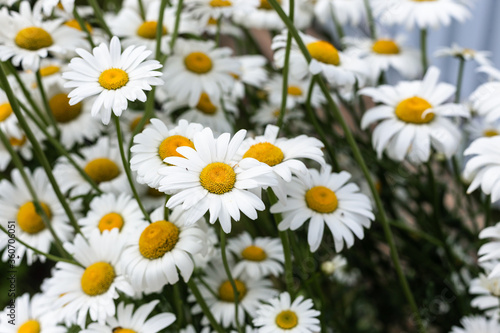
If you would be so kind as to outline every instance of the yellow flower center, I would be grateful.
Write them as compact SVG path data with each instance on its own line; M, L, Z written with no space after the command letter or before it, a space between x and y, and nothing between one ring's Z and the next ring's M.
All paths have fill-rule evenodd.
M135 333L137 332L133 330L120 327L117 327L112 330L112 333Z
M117 213L113 212L105 215L101 218L99 222L98 227L101 232L101 233L105 230L111 230L115 228L119 228L120 231L123 227L124 221L121 215Z
M337 209L338 205L338 200L336 195L333 191L326 187L322 186L315 186L310 189L306 192L305 197L306 203L309 208L317 212L324 214L328 214L333 212Z
M259 9L268 10L273 10L273 7L269 4L268 0L260 0L260 6L258 7ZM276 1L281 5L281 0Z
M276 325L282 329L287 330L291 329L297 326L298 324L298 318L295 312L294 312L290 310L285 310L281 312L276 316Z
M395 112L397 117L404 122L416 124L421 124L428 123L434 119L434 114L430 112L425 114L425 118L423 116L426 110L432 108L432 105L424 99L415 96L404 100L399 103L396 108Z
M86 268L81 278L81 285L83 292L90 296L95 296L100 295L108 291L116 276L114 269L109 263L103 262L96 262Z
M138 36L148 39L154 39L156 38L157 26L158 25L157 21L146 21L138 28L137 33ZM162 25L162 36L166 35L167 31L166 27Z
M373 53L374 52L380 54L384 54L388 55L399 54L400 52L398 45L393 41L392 40L384 39L378 39L372 46Z
M1 122L7 119L13 112L12 108L10 104L11 103L5 103L1 105L0 106L0 122Z
M81 112L81 106L82 106L81 102L74 105L70 105L68 96L64 93L60 93L52 97L49 101L49 105L53 115L56 121L60 123L67 123L73 120L79 116Z
M253 245L251 245L247 247L241 252L242 257L247 260L254 261L258 262L263 261L267 258L267 255L265 251L260 247Z
M297 86L289 86L288 89L288 94L294 96L302 96L302 92L303 93L301 88Z
M211 0L209 4L210 4L211 7L228 7L232 5L231 1L227 0Z
M414 0L412 1L419 2L424 2L437 1L435 0Z
M24 134L22 139L18 139L14 137L11 137L9 140L10 144L13 146L23 146L27 139L26 136L25 137Z
M235 300L234 290L230 282L230 281L227 280L220 285L219 290L219 299L228 302L234 302ZM235 281L236 290L237 290L239 294L238 298L240 302L244 297L245 296L247 291L246 286L243 282L235 278L234 283Z
M129 129L133 132L135 130L142 118L142 116L138 116L130 122ZM148 124L150 124L150 120L148 119L145 123L143 127L141 130Z
M82 27L78 22L76 19L72 19L65 22L64 24L69 27L80 31L83 31ZM92 33L92 29L91 25L86 22L84 23L86 28L88 32L91 33Z
M203 188L214 194L223 194L231 191L234 187L236 180L236 174L231 166L227 164L219 162L215 162L208 165L201 171L200 176L200 182Z
M47 67L40 68L40 74L42 77L46 77L57 73L60 71L60 67L55 65L48 65L50 66L45 66Z
M104 88L108 90L116 90L121 88L127 84L129 80L129 76L124 70L116 68L111 68L103 71L100 75L98 81L100 85Z
M17 215L17 221L21 229L25 232L31 234L35 234L41 231L45 228L45 225L42 218L36 211L34 203L30 201L22 205L19 209ZM47 217L50 219L51 217L51 211L47 204L40 202L40 204Z
M84 171L88 174L91 179L98 184L102 182L110 181L117 177L120 173L120 169L114 162L107 158L98 158L91 161L84 167Z
M173 135L163 140L158 149L158 154L163 161L165 158L174 156L181 157L185 157L178 153L176 148L184 146L190 147L194 149L194 144L187 138L183 136L179 135Z
M207 23L207 25L216 25L218 24L218 20L214 18L210 17Z
M197 109L202 112L206 114L211 115L215 114L217 110L217 108L211 101L209 97L206 93L202 93L199 100L198 104L196 106Z
M205 53L201 52L194 52L186 56L184 60L185 65L188 70L195 73L199 74L203 74L209 72L212 68L212 60Z
M312 58L313 58L320 62L332 65L339 66L340 62L339 54L336 48L331 44L325 41L318 41L307 44L307 48Z
M17 332L18 333L40 333L41 330L39 322L36 320L31 319L22 324L19 328Z
M171 222L161 220L150 224L142 233L139 240L139 250L143 257L150 259L156 259L161 257L166 253L172 250L179 240L179 228Z
M15 38L15 42L18 47L32 51L34 51L51 46L53 44L53 40L51 36L48 32L43 29L39 27L28 27L23 29L18 32Z
M487 137L491 137L496 136L500 134L497 130L493 129L488 129L483 132L483 136Z
M243 158L253 158L257 160L270 166L274 166L282 162L284 158L284 155L281 149L272 144L268 142L263 142L252 145L248 150L243 156Z

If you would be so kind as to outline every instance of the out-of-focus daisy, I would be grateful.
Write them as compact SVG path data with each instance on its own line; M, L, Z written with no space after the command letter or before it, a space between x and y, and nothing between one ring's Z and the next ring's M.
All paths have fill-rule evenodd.
M265 237L258 237L253 240L249 233L245 232L235 238L231 239L228 245L228 249L233 252L238 259L237 263L233 269L234 275L239 275L243 272L253 279L258 279L270 275L279 276L283 271L284 258L283 249L280 239Z
M141 224L145 222L143 215L136 200L126 193L122 193L118 196L110 192L99 197L95 197L90 203L90 208L86 216L78 221L84 235L89 235L97 229L102 233L106 230L111 230L115 228L119 229L119 233L126 234L137 228Z
M28 1L22 1L19 8L19 12L14 12L0 11L0 18L6 28L0 30L0 60L5 61L11 58L12 63L16 66L21 66L25 69L38 70L41 58L45 58L50 54L63 54L72 49L82 46L84 34L81 32L70 28L62 24L62 20L57 19L53 20L43 21L41 10L41 3L37 2L31 11L30 5Z
M180 120L178 126L170 129L160 120L155 118L150 120L151 124L146 127L142 132L134 137L134 144L131 149L132 155L131 162L131 169L137 172L139 179L153 188L159 188L159 182L162 177L158 172L163 166L167 165L164 161L166 157L177 156L182 156L177 152L177 148L183 146L194 147L193 140L195 134L203 129L202 125L195 123L189 123L185 120Z
M491 66L491 62L489 59L491 56L491 52L487 51L477 51L473 49L468 48L464 48L455 43L453 43L451 47L444 47L437 50L434 54L435 57L452 57L461 58L468 61L475 60L479 65L484 66Z
M114 316L116 308L113 300L119 297L118 290L130 296L134 294L132 287L123 274L119 263L120 257L123 252L123 241L118 234L118 228L102 233L96 230L88 237L88 241L79 234L75 238L73 243L64 243L65 248L82 267L73 264L62 262L57 263L53 275L46 283L46 296L58 313L58 317L68 325L74 323L78 324L82 328L86 327L87 313L92 320L104 325L107 317Z
M500 263L500 223L498 223L494 226L488 227L481 231L479 235L479 239L490 239L490 241L481 246L478 252L478 254L480 257L479 261L486 265L488 261L494 260L497 265L491 266L486 267L490 276L495 277L500 277L500 265L497 263Z
M321 264L321 269L324 273L340 283L351 286L355 284L358 280L360 276L360 272L356 270L352 270L348 271L349 266L346 258L341 255L337 255L331 259L326 261Z
M369 74L369 69L366 62L353 55L346 54L338 50L330 43L299 32L300 36L305 44L312 58L309 64L297 45L295 41L292 42L290 56L290 74L299 78L305 78L309 73L316 74L322 73L328 81L330 83L337 86L351 86L358 80L359 86L363 86L366 78ZM274 54L274 60L277 67L282 68L284 64L287 38L287 31L285 30L281 33L273 38L272 47Z
M336 251L339 252L344 248L344 241L349 249L354 243L355 236L362 240L364 236L363 227L369 228L374 217L370 201L367 196L359 192L358 186L347 182L351 176L346 170L339 173L331 173L331 168L328 164L321 172L311 168L305 175L299 174L289 183L285 183L285 191L289 196L286 202L280 200L270 208L272 213L283 213L283 219L278 228L282 230L290 229L295 230L309 220L308 235L308 242L312 252L317 250L322 240L325 224L329 227L334 239Z
M18 139L14 137L8 136L9 142L13 149L23 158L29 162L33 157L32 146L29 140L23 134L22 139ZM0 141L0 170L4 170L10 162L12 157Z
M62 73L66 68L66 64L60 60L55 58L45 58L40 60L40 66L39 70L43 85L45 89L50 91L54 86L58 87L62 87L65 81L62 78ZM20 75L29 91L37 96L37 98L41 99L38 83L36 81L36 73L31 70L28 70L20 73Z
M196 255L202 248L202 240L205 235L196 225L186 225L182 209L179 207L171 212L167 222L164 218L164 207L158 207L151 215L152 224L142 223L128 239L122 258L122 265L130 278L135 290L150 292L159 292L164 285L177 283L179 279L177 268L185 281L189 281L195 265L189 255Z
M14 307L15 315L14 324L10 323L11 318L10 316L12 307L6 307L0 314L2 319L0 321L0 331L3 333L30 333L34 332L39 333L67 333L67 328L57 325L57 321L53 319L55 314L51 311L42 294L36 294L30 299L29 293L26 293L21 296L16 298Z
M156 333L171 325L176 319L175 315L166 312L157 314L146 320L146 319L153 311L156 306L159 302L159 300L155 300L138 307L134 313L134 304L125 305L123 301L117 306L116 317L108 317L106 320L106 325L102 325L95 323L90 324L86 330L82 330L81 333Z
M16 168L11 175L12 183L6 179L0 180L0 220L3 226L7 228L7 221L15 221L16 225L16 231L15 236L33 247L43 252L48 253L50 249L53 239L49 229L45 225L42 218L37 212L31 195L19 171ZM28 179L39 200L41 206L46 215L49 219L55 233L61 241L65 241L71 238L74 229L68 223L68 218L51 185L45 173L42 168L38 168L32 173L26 169ZM18 266L25 255L29 266L38 259L44 263L45 257L37 255L36 253L20 244L16 244L16 257L20 258L15 262ZM9 236L3 233L0 236L0 249L7 248ZM78 211L81 207L79 201L71 201L70 206L73 211ZM9 255L6 249L2 255L2 260L6 261Z
M75 4L75 0L40 0L40 1L44 15L49 16L51 15L54 9L58 7L62 7L65 11L70 12L72 12Z
M252 122L262 126L265 126L269 124L276 124L278 120L280 115L281 109L280 105L277 105L266 103L262 104L255 114L251 118ZM303 117L303 114L297 109L285 109L284 121L288 124L291 119L299 119Z
M494 122L500 119L500 71L490 66L483 66L478 69L479 72L483 72L490 76L492 80L479 86L469 97L472 107L479 115L484 116L487 122Z
M240 75L240 67L238 61L234 58L230 57L232 50L225 47L217 48L214 41L196 41L192 40L178 39L175 44L174 53L167 60L163 69L165 82L163 88L168 96L177 100L187 102L189 106L194 106L198 103L203 92L205 92L211 100L219 100L223 92L227 92L232 89L234 81L233 74Z
M483 117L474 117L467 122L464 126L464 128L469 135L469 140L474 140L483 137L491 137L495 136L500 135L500 120L492 123L487 122Z
M237 11L249 13L255 10L259 4L259 0L186 0L184 3L188 12L198 19L202 22L207 22L211 19L217 20L223 18L228 18L232 17L233 13Z
M235 98L242 99L245 95L245 84L253 87L260 88L267 81L268 77L267 71L264 67L267 62L266 58L260 55L245 55L236 57L240 64L241 75L235 75L235 84L231 92L232 97Z
M272 174L272 168L251 158L236 161L235 156L245 137L246 131L241 129L231 140L229 133L225 133L215 139L210 128L206 128L194 136L194 149L190 147L180 147L176 150L184 157L168 157L164 161L174 166L164 168L159 171L163 177L160 182L160 191L171 193L176 193L167 201L167 207L171 208L181 205L186 212L186 220L189 225L200 219L208 210L210 214L210 223L214 224L218 219L225 233L231 232L231 218L236 221L240 221L240 211L254 221L257 217L257 210L264 210L265 206L259 197L248 190L257 190L263 187L278 185Z
M479 273L479 277L472 280L469 287L469 293L475 297L471 300L471 305L483 311L490 317L494 317L498 319L500 316L498 299L500 296L500 275L492 276L493 271L499 266L500 262L496 260L485 262L480 264L485 271L485 273Z
M384 85L376 88L365 88L360 93L372 97L374 101L383 104L372 108L366 112L361 121L361 126L364 130L370 125L376 122L381 121L376 127L373 133L373 145L380 159L385 149L390 158L399 161L405 160L406 155L414 163L420 163L428 161L431 151L431 146L437 151L449 158L456 152L461 138L461 134L456 125L446 117L469 117L469 111L459 104L444 104L454 93L456 89L453 85L445 83L438 83L440 72L436 67L430 67L422 81L409 81L401 82L395 86Z
M313 333L320 331L320 322L318 318L320 312L313 309L314 304L311 299L306 299L302 296L297 297L292 303L289 293L285 292L276 297L268 300L269 304L262 304L259 308L253 320L253 324L259 328L259 332L290 332Z
M311 78L297 79L290 75L288 79L287 98L286 107L290 109L294 108L298 104L306 103L309 86L310 86ZM264 88L268 93L269 102L274 105L281 105L283 82L283 75L274 75L268 82L264 87ZM326 101L326 100L319 87L315 86L312 93L311 100L311 105L316 108Z
M408 0L372 0L371 3L374 16L381 22L386 25L400 24L405 26L409 31L415 27L420 29L433 28L435 29L441 26L447 26L451 24L452 19L463 22L470 17L470 12L466 4L467 0Z
M144 60L152 53L143 45L137 47L131 46L121 52L120 40L116 36L111 39L109 47L103 43L93 49L93 54L81 49L75 49L81 58L73 58L68 66L72 71L64 72L62 77L68 80L64 87L75 88L69 94L71 106L91 96L98 95L92 106L92 115L97 116L100 112L102 122L107 125L111 119L111 110L116 116L120 116L127 107L129 101L146 101L144 90L149 91L154 86L163 84L162 80L157 77L163 74L155 70L163 67L157 60Z
M361 21L365 18L365 9L363 0L320 0L315 3L314 12L316 16L322 24L326 24L332 20L332 15L335 15L335 19L342 25L358 26Z
M89 176L99 187L102 191L118 193L123 189L123 183L127 182L126 175L124 171L118 148L116 145L111 143L108 137L103 137L99 139L95 145L83 148L79 151L82 157L76 154L71 155L75 161ZM71 195L76 196L88 194L92 189L88 183L63 155L58 161L54 169L54 173L61 189L64 192L71 190Z
M349 47L347 52L351 52L357 55L370 64L371 82L377 83L381 73L385 72L391 68L393 68L407 79L414 79L421 74L422 70L421 61L419 51L402 45L404 38L400 37L394 39L386 37L380 38L374 41L368 38L361 38L347 37L343 40Z
M13 111L10 103L7 96L4 91L0 89L0 128L6 135L11 136L17 139L21 139L25 136L19 125L16 117Z
M494 333L500 331L500 324L497 318L489 318L482 316L469 316L461 319L460 323L461 323L462 327L453 326L450 333Z
M206 275L204 278L206 285L199 285L200 292L210 308L214 317L224 328L235 327L235 297L234 290L223 269L220 269L222 262L218 261L214 261L205 271ZM238 276L232 273L239 296L238 300L239 302L238 321L243 324L247 316L253 317L261 302L270 298L277 294L277 290L273 289L271 281L263 278L257 279L252 279L242 274ZM195 314L201 313L201 307L196 302L191 310ZM209 322L205 315L202 320L202 325L208 325ZM188 301L195 301L194 297L190 296ZM216 293L215 294L210 291L207 286Z

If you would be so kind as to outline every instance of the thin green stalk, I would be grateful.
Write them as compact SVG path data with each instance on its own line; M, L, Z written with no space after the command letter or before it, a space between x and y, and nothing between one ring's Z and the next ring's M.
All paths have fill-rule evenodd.
M216 28L215 43L218 48L220 45L220 39L221 29L222 15L218 20L217 18Z
M464 70L465 64L465 59L462 57L460 57L459 60L459 66L457 80L455 98L454 102L459 104L460 100L461 92L462 87Z
M220 246L222 259L224 268L229 281L233 290L234 295L235 315L235 321L237 329L239 333L243 333L243 331L238 318L239 306L240 293L237 289L236 284L231 273L227 259L226 248L226 235L223 229L220 227Z
M133 193L133 195L137 202L145 218L150 222L151 222L149 215L145 209L141 201L137 191L134 184L130 168L130 165L126 156L123 145L123 139L119 119L116 115L113 115L114 120L116 129L119 148L123 166L130 186Z
M173 288L173 295L176 309L177 313L177 317L176 320L179 327L183 327L184 325L184 313L183 300L181 296L180 289L180 285L181 284L177 283L172 286Z
M165 199L164 208L164 220L168 221L169 217L169 208L167 207L167 203L170 198L170 195L166 195Z
M87 40L88 40L92 49L95 48L95 44L92 37L91 32L89 31L85 22L81 17L77 10L77 9L76 5L73 10L73 15L80 26L84 32L87 36Z
M172 54L175 46L175 44L176 40L178 36L179 27L181 19L180 17L182 12L183 4L183 0L179 0L177 6L176 17L175 22L174 29L170 43L170 51Z
M146 17L144 5L142 0L137 0L141 18L145 21L146 19Z
M485 219L485 227L487 227L491 226L491 195L486 195L484 199L484 203Z
M88 2L93 9L95 15L99 22L99 24L109 37L113 37L113 34L110 29L105 20L101 9L98 4L97 0L88 0Z
M202 296L196 284L193 280L194 279L190 279L187 283L188 286L195 297L203 312L209 321L213 329L214 329L219 333L225 333L225 332L222 327L218 324Z
M292 40L292 36L290 32L288 32L284 63L282 74L283 79L282 88L282 97L279 116L278 118L277 125L280 130L284 124L284 118L287 108L288 87L289 71L289 61L290 57Z
M344 32L344 30L337 17L334 11L333 10L332 4L330 2L330 14L334 24L338 39L340 44L343 46L343 42L342 42L345 35Z
M423 71L424 73L426 72L428 67L427 50L427 29L421 29L420 34L420 43L421 55L421 59Z
M197 278L210 293L215 299L219 298L219 296L208 284L203 278L200 274Z
M164 14L167 3L167 0L162 0L160 4L160 10L156 28L156 42L155 59L159 61L160 61L161 53L161 40L163 36L163 31L164 25L163 27Z
M369 0L364 0L364 4L367 15L368 22L369 26L370 34L372 39L375 40L377 39L377 36L375 27L375 23L371 7L369 3Z
M411 234L424 239L430 243L436 246L442 246L442 244L440 240L424 232L409 227L405 224L401 222L394 221L390 221L390 225L407 232Z
M39 90L42 98L42 101L51 124L54 128L56 131L56 136L59 137L60 133L60 131L57 125L57 123L51 109L45 90L41 76L40 70L36 70L36 79L38 87Z

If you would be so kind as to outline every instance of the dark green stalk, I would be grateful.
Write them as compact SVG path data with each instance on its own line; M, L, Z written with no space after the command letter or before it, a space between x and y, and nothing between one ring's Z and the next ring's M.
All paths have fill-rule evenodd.
M369 5L369 0L364 0L365 9L367 13L368 22L369 26L370 34L372 39L375 40L377 39L377 36L375 27L375 23L373 15L370 4Z
M213 329L214 329L219 333L225 333L225 332L222 327L218 324L202 296L196 284L193 280L194 279L190 279L187 283L188 286L195 297L203 312L209 321Z
M160 8L159 17L157 22L156 33L156 46L155 59L159 61L160 61L161 53L161 41L163 34L163 22L165 9L167 4L167 0L162 0L160 4Z
M460 57L459 60L459 66L457 80L455 97L454 101L455 103L459 103L460 101L461 91L462 87L464 70L465 64L465 59L462 57Z
M286 112L287 106L288 89L289 69L289 61L290 57L292 40L292 36L290 31L288 31L287 36L287 42L285 52L285 56L282 74L283 79L282 88L282 96L280 112L277 123L277 125L281 131L281 129L284 123L284 117ZM289 0L289 18L293 23L294 19L294 0Z
M423 71L424 73L426 72L428 67L427 50L427 29L421 29L420 34L420 38L421 58Z
M54 128L55 129L57 134L56 133L57 138L60 134L59 127L58 129L57 123L51 109L44 87L41 77L40 70L36 70L36 77L38 88L40 92L42 99L42 101L51 124Z
M180 17L182 12L183 4L183 0L179 0L177 5L176 18L174 29L170 43L170 52L173 53L173 48L174 50L176 40L178 36L178 32L181 18Z
M93 9L95 15L99 22L99 24L109 37L113 37L113 34L110 29L105 20L101 9L98 4L97 0L88 0L88 2Z
M95 44L93 40L92 36L86 25L84 20L82 19L77 10L77 9L76 5L73 10L73 15L80 26L84 32L87 36L87 40L88 40L92 49L95 48Z
M146 19L146 17L144 5L142 0L138 0L138 5L140 13L141 18L145 21Z

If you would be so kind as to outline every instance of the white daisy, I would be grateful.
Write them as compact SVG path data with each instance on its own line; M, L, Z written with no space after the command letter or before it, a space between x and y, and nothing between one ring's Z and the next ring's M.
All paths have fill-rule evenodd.
M12 147L21 157L27 161L32 160L33 156L32 147L31 142L25 137L24 133L21 140L11 136L7 136ZM3 145L0 141L0 171L4 171L10 162L12 157L5 147ZM36 137L39 137L40 135L35 134ZM33 129L35 127L29 127Z
M206 212L210 210L210 223L214 224L218 219L225 233L231 232L231 218L236 221L240 221L240 211L254 221L257 217L257 210L264 210L265 206L261 199L249 190L257 190L264 187L277 185L270 167L251 158L240 160L235 160L235 155L244 139L246 130L239 130L230 141L230 133L225 133L215 139L210 128L206 128L194 136L194 149L190 147L179 147L176 151L185 157L168 157L164 161L174 166L165 168L159 171L163 177L161 181L159 190L164 192L175 193L167 202L167 207L171 208L181 205L186 212L186 219L188 224L192 224L203 216Z
M159 207L150 216L153 223L143 223L129 236L122 258L122 265L130 278L135 290L147 292L159 292L164 285L177 283L179 279L178 269L184 281L188 281L194 269L194 265L190 255L195 255L202 250L204 232L195 225L186 225L183 210L179 207L171 212L167 222L164 218L164 207Z
M325 274L329 276L333 279L339 282L348 286L352 286L357 283L361 275L359 271L355 269L350 268L348 265L347 259L341 255L336 255L330 260L326 261L321 264L321 269Z
M176 42L173 54L167 60L163 69L165 82L162 88L170 98L174 98L179 101L185 101L189 106L194 106L198 103L203 92L205 92L211 100L219 100L222 94L231 90L234 82L234 74L239 75L240 67L238 61L234 58L230 57L232 50L225 47L217 48L214 41L201 41L187 40L179 38Z
M383 104L372 108L366 112L361 121L361 127L365 129L374 122L383 121L375 127L373 134L373 145L380 159L385 149L390 158L399 161L405 160L406 155L413 162L418 164L430 160L431 146L437 151L444 154L448 159L457 151L461 136L460 132L455 124L446 117L469 117L469 111L461 105L448 103L444 104L454 93L456 89L453 85L445 83L438 83L440 72L436 67L430 67L422 81L401 82L395 86L384 85L376 88L365 88L360 93L372 97L374 101Z
M16 169L11 172L11 181L4 179L0 181L0 220L3 226L7 228L7 221L15 221L15 232L16 238L45 253L49 253L53 238L49 230L45 225L42 218L37 212L31 195L19 171ZM26 169L27 176L38 198L42 208L49 219L55 233L62 242L70 239L73 233L73 229L66 214L42 168L36 168L33 173ZM29 266L38 259L44 263L45 257L37 255L36 253L20 244L16 244L16 257L20 258L14 263L18 266L25 255ZM5 249L1 259L6 262L9 254L7 250L8 236L2 232L0 236L0 249ZM81 208L79 201L69 201L71 211L77 211Z
M483 263L484 265L488 265L488 262L494 260L498 265L500 258L500 223L498 223L494 226L488 227L482 230L479 235L479 239L489 239L490 241L481 246L478 252L479 257L480 255L479 261ZM500 277L500 265L493 266L488 266L489 274L492 277ZM500 291L499 294L500 297Z
M266 126L269 124L276 124L278 120L280 115L281 109L280 105L275 105L267 103L263 103L254 115L250 118L252 122L258 125L262 126ZM284 122L289 124L292 119L299 119L303 118L303 113L297 108L292 109L285 109Z
M282 332L287 333L314 333L320 331L320 322L318 318L320 312L313 309L314 304L311 299L306 299L302 296L297 297L292 303L289 293L285 292L276 297L268 300L268 304L262 304L257 311L256 315L253 320L253 324L259 327L258 332L263 333L271 332L276 333Z
M60 6L66 11L68 12L72 12L75 4L75 0L40 0L40 1L44 15L49 16L51 15L54 9Z
M489 75L492 81L481 84L469 97L472 107L479 115L484 116L487 122L494 122L500 119L500 71L490 66L483 66L478 69L479 72L483 72Z
M123 301L117 306L116 317L108 317L106 320L106 325L102 325L95 323L90 324L86 330L82 330L81 333L156 333L161 331L172 324L176 318L173 314L164 312L164 313L157 314L146 320L147 317L152 313L159 301L158 299L139 306L134 313L134 304L125 305Z
M293 109L299 104L305 104L311 80L311 78L307 77L303 79L297 79L289 74L288 82L286 108ZM274 105L281 105L282 97L283 79L283 75L274 75L264 86L264 88L268 93L269 102ZM320 88L316 85L313 89L311 100L311 105L314 107L318 107L327 101Z
M43 85L46 90L50 91L54 86L58 87L62 87L65 81L62 78L62 73L67 67L66 63L61 60L53 58L45 58L40 60L40 66L39 70ZM39 100L41 100L40 92L38 88L38 84L36 80L36 74L31 70L27 70L20 73L20 76L25 84L26 87L31 93L36 95Z
M186 0L184 3L188 12L191 14L201 22L207 22L211 19L231 18L234 12L238 11L248 13L253 12L259 5L259 0Z
M0 89L0 128L5 135L11 136L17 139L21 139L25 136L19 125L16 117L12 109L11 105L5 92Z
M119 263L123 250L123 242L118 233L118 228L102 233L96 230L88 237L88 241L79 234L75 238L73 243L64 243L65 248L79 264L83 267L63 262L57 262L53 275L46 283L47 288L45 292L47 299L51 301L58 314L58 317L68 325L75 323L82 328L86 327L87 313L92 320L104 325L107 317L115 315L115 307L114 300L119 297L118 290L130 296L134 294L132 287L123 274Z
M239 275L243 272L253 279L258 279L270 275L279 276L283 271L284 256L283 251L283 247L280 239L267 237L258 237L253 239L248 232L244 232L236 238L232 238L228 243L228 249L235 254L238 259L237 263L233 269L235 275Z
M167 164L164 162L165 158L173 156L182 156L175 150L179 147L184 146L194 147L192 141L195 134L203 129L202 125L195 123L189 123L185 120L181 119L176 127L170 129L160 120L155 118L150 120L151 124L146 127L142 132L134 137L134 144L131 149L132 157L130 162L132 171L136 171L141 182L147 184L153 188L158 188L160 180L162 177L157 171Z
M495 136L500 135L500 121L496 121L492 123L487 122L484 117L475 117L469 120L464 126L465 131L469 134L469 140L474 140L483 137L491 137Z
M470 281L469 289L469 293L474 296L471 302L472 306L479 309L490 317L494 317L498 319L500 315L500 311L498 298L500 297L500 277L498 274L498 268L500 262L496 260L493 261L481 263L481 267L484 269L485 273L479 273L479 277ZM495 269L497 270L496 275L492 274Z
M461 319L460 323L464 327L453 326L450 333L495 333L500 331L500 324L496 318L489 318L481 316L469 316Z
M314 12L316 16L322 24L326 24L332 20L332 15L335 15L336 20L342 25L346 25L357 26L364 20L366 15L363 0L320 0L315 3Z
M490 59L491 55L491 51L477 51L473 49L468 48L464 48L455 43L453 43L451 47L443 47L437 50L434 54L435 57L454 57L463 59L468 61L475 60L479 65L484 66L491 66L492 64Z
M268 78L268 74L264 66L267 64L267 59L260 55L245 55L236 57L240 64L241 75L235 77L235 83L233 88L231 92L231 96L235 99L240 99L244 98L245 94L245 84L253 87L260 88L266 82Z
M144 60L152 53L143 46L136 47L132 46L125 49L122 54L119 40L116 36L111 39L109 49L105 42L93 49L93 54L79 48L75 50L81 58L73 58L68 66L72 71L64 72L62 77L68 80L64 87L76 88L69 93L71 106L91 96L98 95L92 106L92 115L96 116L101 112L101 119L104 124L108 124L111 117L111 110L118 117L127 108L128 100L133 101L137 100L145 102L147 97L143 90L148 91L154 86L163 84L162 80L157 77L163 75L157 70L163 66L156 60Z
M359 192L359 187L352 183L347 183L351 176L348 172L331 173L331 168L328 164L321 172L311 168L305 175L299 174L289 183L285 183L285 190L289 197L285 204L281 199L269 209L273 213L283 213L283 219L278 228L282 230L290 229L295 231L309 219L308 238L311 252L315 252L322 241L325 223L329 228L334 238L336 252L340 252L344 248L344 241L349 249L354 244L355 236L362 240L364 236L363 227L369 228L374 217L369 197Z

